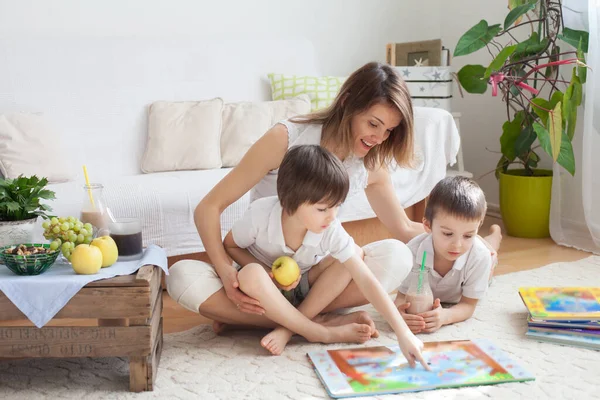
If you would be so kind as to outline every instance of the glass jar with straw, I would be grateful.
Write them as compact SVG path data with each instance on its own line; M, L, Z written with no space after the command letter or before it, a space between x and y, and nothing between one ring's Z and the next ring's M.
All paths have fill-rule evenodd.
M80 218L83 223L91 223L94 227L94 236L100 236L109 234L108 227L109 219L106 205L103 194L103 185L95 183L90 183L86 166L83 166L83 170L86 184L84 186L84 192Z
M421 265L419 269L413 269L411 272L411 283L405 297L405 302L410 304L406 312L410 314L417 314L429 311L433 309L433 295L428 278L429 272L425 266L425 264L427 253L423 251L423 256Z

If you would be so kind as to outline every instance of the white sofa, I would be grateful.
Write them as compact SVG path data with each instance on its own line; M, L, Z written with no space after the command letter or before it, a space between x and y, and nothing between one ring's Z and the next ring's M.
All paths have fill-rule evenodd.
M117 216L137 216L143 219L144 243L155 243L165 248L170 256L204 251L193 221L194 208L219 180L229 172L230 168L145 174L139 169L147 138L147 108L154 101L203 100L221 96L226 102L272 100L266 75L270 72L282 72L294 74L321 75L312 43L302 39L231 40L227 39L191 39L82 38L74 39L36 38L37 39L0 40L0 114L15 112L41 112L50 118L60 133L65 148L64 153L73 169L76 180L50 185L58 197L51 204L57 215L78 215L84 192L81 165L86 164L92 181L104 184L106 201ZM423 199L446 172L446 165L454 163L460 140L451 115L444 110L417 108L415 124L418 156L421 161L414 170L396 169L392 176L400 201L407 207ZM362 193L348 200L340 216L343 221L358 220L375 216ZM249 205L249 193L225 210L221 220L224 234ZM50 136L46 140L59 140Z

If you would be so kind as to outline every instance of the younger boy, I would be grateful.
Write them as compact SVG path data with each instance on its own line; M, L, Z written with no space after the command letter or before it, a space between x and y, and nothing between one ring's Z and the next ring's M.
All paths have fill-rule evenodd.
M257 299L265 310L265 316L280 325L261 340L261 344L274 354L280 354L294 332L303 336L309 341L332 342L348 341L361 342L368 340L375 331L371 320L345 320L341 326L326 326L341 323L313 319L342 292L353 278L365 297L386 319L396 334L401 350L411 365L417 360L428 369L421 355L422 342L411 333L397 309L371 271L358 254L355 243L336 218L339 207L346 197L349 189L349 177L340 160L321 146L305 145L291 148L280 165L277 180L277 197L268 197L254 201L242 219L236 223L224 240L226 250L232 259L244 267L238 273L239 288L249 296ZM289 287L283 288L273 280L270 268L275 259L283 255L293 257L301 269L301 277ZM301 302L297 309L285 298L280 289L296 291L297 302Z
M495 259L488 246L497 252L501 239L500 227L492 224L489 235L484 239L478 236L478 231L485 216L487 207L484 193L475 181L458 176L445 178L436 185L429 196L423 221L426 232L412 239L408 244L414 256L413 272L420 268L424 252L427 252L425 265L428 272L428 278L433 294L434 299L433 310L416 315L407 314L406 311L410 304L405 302L405 296L410 286L412 274L399 287L395 303L407 324L413 333L429 333L434 332L444 325L462 321L471 317L478 302L485 295L493 270ZM452 307L442 308L440 303L456 303Z

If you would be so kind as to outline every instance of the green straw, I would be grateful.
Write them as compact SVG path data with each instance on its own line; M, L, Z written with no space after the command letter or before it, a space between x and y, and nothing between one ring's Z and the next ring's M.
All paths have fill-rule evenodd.
M419 295L422 291L422 286L424 271L425 269L426 253L427 255L426 251L424 251L420 270L419 275L417 292Z

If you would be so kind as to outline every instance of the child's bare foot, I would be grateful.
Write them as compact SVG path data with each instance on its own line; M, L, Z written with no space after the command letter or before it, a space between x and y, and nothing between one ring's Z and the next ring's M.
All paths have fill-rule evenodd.
M283 351L288 342L292 339L293 333L286 328L282 327L278 327L272 331L261 339L261 345L266 349L271 352L272 355L280 355Z
M370 316L366 311L357 311L352 313L344 314L326 313L318 316L313 320L325 326L338 326L347 324L352 323L364 324L368 325L371 329L371 337L375 338L379 337L379 333L376 327L374 322Z
M228 326L229 325L218 321L214 321L212 327L214 332L218 335L227 330Z
M484 238L496 252L499 248L502 240L502 235L500 226L496 224L494 224L490 226L489 231L489 235Z
M324 343L340 343L344 342L349 343L363 343L369 340L371 336L371 328L365 324L351 323L345 325L328 327L328 333L321 341Z

